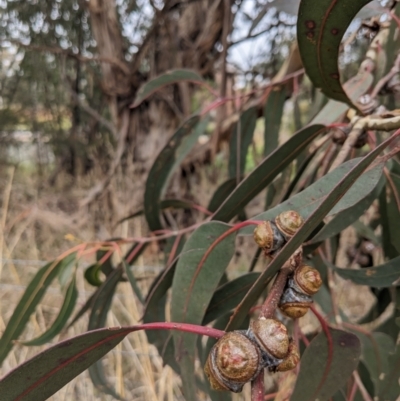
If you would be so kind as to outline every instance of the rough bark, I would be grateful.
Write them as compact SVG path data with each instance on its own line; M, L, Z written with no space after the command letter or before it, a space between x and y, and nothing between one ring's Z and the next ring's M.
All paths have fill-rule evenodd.
M117 132L121 132L121 117L132 101L138 88L144 81L173 68L192 68L209 77L214 77L215 63L220 53L215 49L215 45L221 38L224 16L224 5L222 0L202 0L191 2L166 1L163 10L155 13L153 24L144 39L141 47L130 64L125 61L123 49L123 38L119 26L115 0L89 0L88 6L93 34L96 41L99 56L114 61L113 63L101 63L102 79L102 88L109 100L109 105ZM157 154L180 123L191 112L190 103L193 87L186 83L168 87L154 95L137 109L129 110L130 115L125 150L132 158L136 166L135 170L144 180ZM146 77L141 70L144 61L150 67ZM92 191L90 199L85 200L85 204L96 198L101 192ZM138 206L142 199L141 194L143 184L136 196Z

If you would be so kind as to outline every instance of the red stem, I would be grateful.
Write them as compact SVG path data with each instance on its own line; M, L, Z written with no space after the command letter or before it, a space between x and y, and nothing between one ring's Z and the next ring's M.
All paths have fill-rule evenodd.
M148 323L140 325L140 329L145 330L175 330L185 332L216 338L221 338L225 333L224 331L205 326L184 323L162 322L157 322L153 323Z
M278 306L279 301L282 295L285 285L286 285L288 276L292 273L292 269L283 267L279 272L265 301L261 308L260 317L273 318L275 314L275 311Z
M262 369L254 381L251 382L251 401L264 401L264 394L265 390L264 385L264 369Z
M261 308L260 317L273 318L286 284L289 276L301 264L302 260L302 248L300 247L284 264L281 268L264 303Z

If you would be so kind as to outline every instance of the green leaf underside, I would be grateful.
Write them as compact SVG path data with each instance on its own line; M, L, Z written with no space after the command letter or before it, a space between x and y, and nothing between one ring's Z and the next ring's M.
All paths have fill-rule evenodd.
M340 182L362 159L358 158L347 161L333 171L324 176L318 180L301 192L293 196L284 202L269 210L253 217L252 220L269 220L273 219L280 213L286 210L295 210L300 213L304 219L309 217L324 201L328 195L330 190ZM352 207L363 199L374 190L382 174L383 166L380 164L367 171L358 178L349 190L328 213L327 216L334 215ZM240 230L239 234L244 235L249 235L253 233L254 228L250 227L245 227Z
M361 8L371 0L321 0L317 2L310 0L302 0L300 4L297 26L297 37L301 56L305 70L314 85L319 88L330 98L352 105L351 101L341 86L338 64L339 51L342 38L351 22Z
M58 262L54 261L47 264L38 271L29 284L14 311L0 339L0 363L4 360L13 346L13 340L16 340L23 331L29 319L29 318L44 295L51 282L59 275L61 271L67 268L75 259L75 253L70 255Z
M76 279L74 275L73 278L68 286L62 306L55 320L48 330L47 330L41 335L36 338L26 342L21 343L28 346L37 346L42 345L52 340L56 335L60 333L63 328L72 314L78 297L78 292L76 286Z
M108 312L111 306L113 297L115 293L118 283L122 277L123 269L119 266L108 276L106 280L99 289L99 291L93 301L92 307L89 319L88 329L91 330L100 328L105 326ZM101 360L99 360L89 367L89 375L95 387L104 393L112 396L117 399L122 400L121 396L117 394L110 384L108 383Z
M157 157L148 175L145 188L144 201L144 213L151 231L162 229L162 225L160 220L161 200L169 178L175 167L179 165L197 141L198 138L205 129L206 119L196 127L200 120L200 116L196 115L186 120L170 139Z
M203 256L212 243L230 227L225 224L217 222L210 222L201 226L193 233L185 244L178 262L173 279L171 305L171 320L175 322L181 322L197 324L201 324L207 308L217 286L234 253L235 248L234 235L230 235L211 251L200 270L198 266ZM195 360L196 338L192 335L184 333L174 333L175 353L179 362L185 398L195 400L196 389L194 369Z
M273 152L242 181L238 187L234 190L217 211L213 217L213 220L228 221L236 215L244 206L273 181L276 176L295 159L298 154L309 145L312 140L326 128L322 125L312 125L305 128L298 132L284 144Z
M345 385L351 374L356 368L358 364L361 352L361 347L359 339L353 334L338 330L329 328L329 332L332 340L332 349L329 353L329 345L325 332L322 332L313 339L305 351L302 356L300 369L291 398L292 401L302 400L303 401L326 401Z
M229 154L229 164L228 162L229 177L233 178L239 175L239 177L243 175L245 168L247 152L252 141L257 119L257 107L251 107L243 112L238 123L235 124L232 130L231 134ZM238 142L238 135L240 140L239 139L240 145Z
M138 90L136 97L131 107L136 107L144 100L158 90L159 90L165 86L168 85L185 81L188 81L201 84L205 82L203 78L199 74L192 70L186 69L175 69L167 72L147 82Z
M235 311L226 330L233 330L243 321L248 311L254 304L264 289L264 283L267 277L272 277L285 262L315 229L322 220L331 211L338 212L342 209L337 210L339 202L342 198L345 199L344 194L351 188L358 185L355 181L393 139L393 136L377 147L363 158L357 160L353 168L344 174L340 174L341 180L335 185L331 191L327 192L325 187L325 195L319 205L311 208L312 212L298 231L275 256L266 270L262 272L260 276L235 310ZM267 219L275 217L280 211L272 216L267 216ZM339 169L343 168L344 164L337 168ZM287 203L286 207L292 209Z
M68 383L75 377L86 369L116 346L128 333L140 329L140 326L134 329L130 328L124 328L102 329L86 333L76 337L59 343L40 353L33 358L27 361L12 371L0 381L0 392L2 401L43 401L47 399Z
M378 266L360 269L346 269L337 267L328 262L328 265L338 274L343 278L348 279L357 284L371 286L369 287L382 288L389 287L395 285L400 286L400 256Z

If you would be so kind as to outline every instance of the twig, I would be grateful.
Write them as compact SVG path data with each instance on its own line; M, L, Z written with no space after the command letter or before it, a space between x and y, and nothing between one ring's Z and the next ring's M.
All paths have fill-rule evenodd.
M301 264L302 258L302 248L299 248L289 259L282 267L279 272L265 301L261 308L260 317L273 318L281 297L284 289L287 282L288 276Z
M355 382L356 382L361 394L363 397L365 401L373 401L371 397L368 393L357 371L355 371L354 370L353 375Z
M264 383L264 369L262 369L254 381L251 382L251 401L264 401L264 394L265 390Z
M400 129L400 116L391 116L387 118L378 118L370 116L361 118L359 117L355 117L355 122L352 129L333 163L330 168L329 172L332 171L345 161L346 158L353 148L359 137L365 130L372 130L389 131L396 130ZM393 134L396 135L397 133Z
M381 89L390 81L390 79L400 72L400 53L395 60L394 64L390 71L383 77L379 80L370 95L372 99L376 97Z

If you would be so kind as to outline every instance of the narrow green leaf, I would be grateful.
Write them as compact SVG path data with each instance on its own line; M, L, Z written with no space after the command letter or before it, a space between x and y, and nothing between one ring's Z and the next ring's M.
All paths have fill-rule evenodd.
M46 400L87 368L106 354L112 349L128 334L133 331L132 328L108 328L85 333L85 334L67 340L57 344L47 349L21 365L12 371L0 381L0 392L2 401L42 401ZM135 329L139 330L140 326Z
M108 312L111 306L113 297L117 286L122 276L123 270L121 266L113 271L107 278L103 284L99 287L99 291L93 301L92 307L89 319L88 329L91 330L106 326L105 325ZM100 359L89 367L89 374L94 386L104 393L112 396L117 399L122 400L122 396L118 395L108 382L104 372L103 366Z
M292 180L291 181L286 190L286 191L282 197L282 202L288 199L302 176L304 172L310 163L312 161L318 150L319 149L315 149L315 150L305 157L300 166L297 166L296 174ZM297 163L299 159L297 159L296 163Z
M325 225L312 240L311 242L314 243L320 242L339 233L356 221L369 207L376 198L378 197L384 186L385 182L382 178L382 174L384 165L380 164L376 169L371 170L370 180L371 187L375 181L376 185L369 193L365 193L365 196L351 207L346 209L334 216L334 218Z
M259 273L248 273L228 282L217 289L212 297L203 320L202 324L205 325L227 313L235 308L259 276Z
M273 152L255 169L250 173L230 195L220 207L213 217L213 220L228 221L233 217L241 210L257 195L269 184L270 184L279 173L292 162L299 153L308 146L310 142L323 131L324 126L320 125L313 125L304 128L297 133L284 144Z
M327 196L329 189L338 185L343 178L352 171L363 158L358 158L347 161L338 167L338 168L324 176L301 192L293 196L284 202L275 207L253 217L252 220L269 220L274 218L280 213L286 210L297 210L305 219L323 203ZM349 190L327 214L329 216L334 215L354 206L374 189L383 167L379 165L363 173L353 184ZM254 230L250 227L246 227L240 230L240 235L250 235Z
M162 229L162 225L160 219L161 198L166 188L167 182L175 167L179 165L197 141L198 137L203 133L206 127L207 120L203 120L199 125L200 118L197 114L186 120L170 139L157 157L148 175L145 188L144 201L144 211L147 222L151 231Z
M221 184L214 193L211 199L207 208L210 212L215 212L237 186L236 178L230 178Z
M314 205L309 208L309 215L304 213L304 217L309 216L301 227L297 232L274 258L267 269L263 272L239 305L236 309L227 330L232 330L244 319L248 311L252 306L261 294L264 288L264 283L267 277L272 277L278 270L289 258L293 253L309 236L326 216L331 211L337 212L338 205L335 205L343 198L345 193L351 188L357 187L356 180L363 172L390 143L396 136L392 136L369 153L362 159L357 161L354 167L344 175L342 179L332 188L332 186L326 186L323 190L324 196L321 203L317 202L320 206ZM289 203L285 206L288 208L295 206L291 204L289 198ZM333 173L337 170L344 167L341 164ZM268 219L276 216L269 216ZM302 215L304 211L299 211Z
M369 372L372 381L374 385L375 391L374 396L382 392L383 378L388 374L390 369L389 362L389 355L394 352L395 346L393 339L384 333L371 333L368 336L360 332L354 332L361 341L362 351L361 359L364 363Z
M316 87L321 89L330 98L352 105L351 101L341 85L338 63L341 41L349 25L360 9L371 0L352 0L351 2L344 0L321 0L317 2L310 0L301 0L300 5L297 26L297 36L299 48L304 67L308 76Z
M4 360L13 346L13 341L16 340L23 331L31 315L42 298L52 281L59 275L61 271L69 266L75 259L75 253L69 255L65 258L59 261L54 261L47 264L38 271L27 287L23 295L15 309L0 339L0 364Z
M380 387L379 385L380 390L377 399L379 401L397 401L400 393L400 383L399 379L400 365L400 345L397 343L396 351L389 353L389 372L382 379L382 383Z
M176 261L162 271L160 274L154 281L149 291L146 301L143 317L143 322L148 323L167 320L166 319L167 292L171 286L176 267L177 261ZM174 369L174 371L179 372L179 366L175 359L174 343L170 334L160 330L153 331L147 331L146 334L148 341L156 347L164 362Z
M353 334L338 330L329 328L332 344L330 349L328 340L326 335L323 331L315 337L302 355L300 369L292 395L290 399L293 401L303 400L301 401L326 401L345 385L358 364L361 352L360 340Z
M76 286L76 279L74 275L67 289L63 303L58 315L53 323L48 330L38 337L29 341L23 342L21 343L28 346L37 346L42 345L50 341L58 334L59 334L66 324L72 313L74 309L78 295L78 292Z
M269 94L266 102L265 102L263 114L264 114L264 156L267 156L275 150L278 146L279 134L285 101L287 95L285 87L274 86Z
M122 263L125 272L131 285L133 292L142 304L144 303L144 299L140 289L138 286L137 281L131 269L131 266L127 265L123 260Z
M174 69L176 70L171 70L145 83L138 91L134 101L131 107L137 107L140 103L151 95L165 86L168 85L185 81L201 84L205 83L204 79L196 72L192 70L186 69Z
M337 267L328 262L328 265L338 274L343 278L350 280L357 284L371 286L369 287L382 288L389 287L395 285L400 285L400 256L381 265L373 267L360 269L346 269Z
M391 240L390 224L389 219L388 202L386 194L386 191L382 191L379 198L379 205L380 223L382 227L381 235L382 237L382 247L385 257L392 259L399 255Z
M201 226L193 233L185 244L178 262L172 284L171 319L176 322L183 322L197 324L201 324L212 296L220 281L234 253L235 248L234 243L235 237L232 233L212 250L202 266L198 266L203 256L213 242L230 228L227 224L216 222L209 222ZM196 339L192 334L174 333L175 352L180 364L185 399L196 400L196 392L194 368L195 360Z
M232 178L243 175L245 168L247 152L252 140L255 128L257 117L257 107L251 107L243 112L238 122L234 126L231 133L229 152L229 160L228 164L229 176ZM240 138L238 143L238 137Z
M99 291L100 287L97 287L96 289L86 301L82 307L80 308L71 321L68 325L67 328L71 327L72 326L92 307L93 301L96 297Z
M174 260L154 279L150 287L145 301L143 318L142 319L144 323L161 322L166 320L167 291L170 289L178 260L185 242L186 238L182 236L177 247ZM180 373L179 365L176 361L174 344L171 333L168 333L162 330L146 331L147 339L151 344L155 345L165 364L169 365L175 372ZM166 247L171 248L163 250L169 254L177 237L167 240Z
M396 250L399 255L400 253L400 213L399 206L396 201L396 197L393 191L394 190L396 191L396 195L399 196L400 194L397 190L395 185L398 179L395 175L391 176L394 186L394 188L391 187L389 198L387 204L387 210L388 220L389 232L391 243ZM399 187L400 185L400 178L399 180Z

